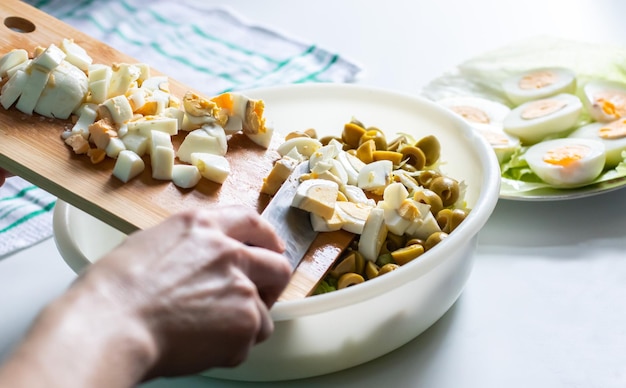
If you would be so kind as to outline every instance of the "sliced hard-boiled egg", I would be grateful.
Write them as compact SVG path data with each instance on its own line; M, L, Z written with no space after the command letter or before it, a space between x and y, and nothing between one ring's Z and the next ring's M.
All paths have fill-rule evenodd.
M591 123L577 129L567 136L570 138L583 138L597 140L604 144L606 152L606 157L605 168L612 168L624 160L621 153L626 150L626 118L621 118L609 123Z
M256 144L266 149L270 146L271 142L274 132L274 127L270 125L265 126L265 131L256 133L250 133L246 132L245 135Z
M604 168L606 158L604 145L598 141L589 139L564 138L545 141L529 147L525 154L525 158L530 168L540 179L554 187L561 188L571 188L585 185L597 178Z
M55 68L51 72L46 85L41 94L34 108L34 112L47 117L63 119L67 119L84 101L88 88L88 83L87 76L80 69L66 61L63 61Z
M436 101L441 105L452 111L471 124L490 125L494 125L501 126L504 119L511 110L509 107L501 103L478 97L473 97L463 96L461 97L449 97Z
M275 162L270 172L263 180L263 184L261 190L262 193L274 195L294 170L300 161L287 156L285 156Z
M576 89L576 77L574 72L566 68L554 67L529 70L511 77L503 81L502 87L509 100L515 105L519 105L532 100L541 99L558 94L565 93L574 93Z
M525 144L534 144L544 139L548 136L557 134L572 128L576 123L582 109L582 104L579 98L571 94L564 93L546 98L527 102L515 108L508 114L503 123L503 128L505 132L520 139Z
M360 170L357 181L357 186L367 191L372 191L383 190L390 182L393 165L391 161L387 160L380 160L367 164Z
M520 139L505 132L502 129L488 126L482 127L475 127L475 130L479 132L488 142L496 154L499 163L502 163L510 158L515 151L520 148L521 144Z
M120 180L125 183L141 173L145 169L145 164L141 157L132 151L128 150L122 150L119 154L114 167L113 171L113 175Z
M88 71L89 66L91 65L93 61L91 57L87 54L86 50L76 43L71 39L64 38L60 45L61 50L65 52L67 61L83 71Z
M125 123L133 118L133 113L132 108L127 98L123 95L119 95L107 99L103 103L99 105L99 112L101 118L110 118L116 125L120 125Z
M0 78L7 76L7 72L14 67L24 63L29 60L27 51L23 49L14 49L4 55L0 59Z
M332 181L323 179L308 179L299 184L293 199L291 206L301 209L327 219L330 219L335 211L335 205L337 201L337 197L339 190L338 184Z
M282 156L286 155L289 152L295 147L299 153L308 158L312 155L323 146L320 141L316 139L308 137L296 137L287 140L279 145L277 148L277 152Z
M626 116L626 85L621 83L599 80L593 80L584 85L583 90L583 102L586 108L593 119L600 122L609 122L617 119Z

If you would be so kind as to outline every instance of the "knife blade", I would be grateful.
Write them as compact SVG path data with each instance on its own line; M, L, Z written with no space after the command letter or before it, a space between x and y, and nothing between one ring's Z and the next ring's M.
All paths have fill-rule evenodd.
M310 246L317 236L319 232L314 231L312 227L309 214L305 211L291 206L299 184L299 180L302 175L309 172L309 163L306 161L297 165L289 176L276 193L262 213L261 216L271 223L274 227L277 234L282 238L286 245L286 249L284 253L292 267L292 273L296 269Z

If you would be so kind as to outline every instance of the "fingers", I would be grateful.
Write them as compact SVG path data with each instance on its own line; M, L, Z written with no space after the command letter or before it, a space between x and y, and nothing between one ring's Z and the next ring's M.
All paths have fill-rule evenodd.
M248 246L244 248L247 253L245 259L241 265L241 269L244 273L256 286L260 297L269 309L275 303L287 284L291 276L291 266L283 255L257 247Z
M243 243L272 250L278 252L282 252L286 249L284 243L276 234L273 226L259 215L253 210L248 208L232 206L219 209L217 216L219 220L219 225L217 225L226 235Z

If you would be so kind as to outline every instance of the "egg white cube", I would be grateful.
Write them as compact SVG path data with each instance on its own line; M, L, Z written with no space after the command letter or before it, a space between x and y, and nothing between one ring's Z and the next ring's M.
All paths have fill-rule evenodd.
M351 162L350 162L348 158L351 155L344 151L340 151L335 159L340 163L344 170L346 175L347 184L353 185L357 185L358 176L358 172Z
M80 69L66 61L64 61L50 72L47 85L42 91L33 110L34 112L47 117L63 119L67 119L82 103L85 99L88 89L88 83L87 76Z
M87 140L89 136L89 126L95 122L97 117L97 105L92 103L85 103L80 106L76 112L78 118L71 130L72 133L78 133L82 135Z
M88 54L85 49L80 46L70 39L64 38L60 45L61 50L66 54L65 60L77 67L83 71L88 71L90 65L92 64L93 60Z
M130 88L133 83L136 82L141 74L140 68L132 64L121 63L113 66L108 93L108 98L124 95Z
M175 155L173 148L166 146L158 146L152 148L150 155L152 178L159 180L171 180L172 178Z
M169 136L175 136L178 132L178 119L159 116L145 116L138 119L129 121L127 123L128 130L131 132L137 133L143 136L150 136L152 131L157 131L165 133Z
M357 186L367 191L380 190L387 186L390 182L393 165L391 161L387 160L380 160L367 164L360 170L357 181Z
M4 109L8 109L17 101L25 87L28 80L28 76L23 70L18 70L2 87L0 97L0 103Z
M271 126L266 126L263 132L260 131L256 133L250 133L246 132L245 135L256 144L266 149L270 146L271 142L274 132L274 128Z
M316 167L318 163L323 163L327 165L340 153L336 146L332 145L327 145L321 147L311 154L309 158L309 162L311 171L315 171ZM325 170L331 167L329 167L324 169Z
M16 108L22 112L31 115L47 83L50 72L48 70L38 66L31 65L26 71L27 76L27 80L26 80L20 96L16 104Z
M416 238L420 239L425 240L432 234L436 232L440 232L441 230L434 215L430 212L426 212L423 218L419 218L414 220L411 224L404 232L412 238Z
M207 153L197 152L191 154L191 164L197 167L203 177L217 183L222 184L227 178L230 173L230 166L228 161L224 156Z
M132 108L126 96L122 95L119 95L114 97L108 98L99 106L107 110L111 118L116 125L120 125L125 123L133 118L133 113Z
M376 262L382 246L387 236L388 232L384 217L384 210L380 208L373 208L369 213L359 240L358 246L358 250L366 260Z
M0 59L0 78L7 76L7 71L21 64L25 63L29 60L27 51L23 49L14 49L4 55Z
M51 44L40 54L33 59L32 65L39 68L45 72L49 72L55 68L65 59L66 55L60 48L53 44Z
M149 138L148 137L133 133L128 133L121 138L127 150L131 150L132 151L140 156L142 156L148 152L148 148L150 144Z
M122 150L119 154L113 169L113 175L120 180L125 183L142 173L145 168L145 164L141 157L135 153L129 150Z
M309 179L301 182L298 186L292 201L291 206L316 214L327 219L331 218L335 210L339 188L337 183L329 180L321 179Z
M172 170L172 182L178 187L186 189L191 188L196 186L202 177L197 167L193 165L175 164Z
M16 72L20 70L24 71L29 67L32 62L31 58L25 62L19 64L7 70L6 76L9 78L13 77L13 76Z
M177 156L179 160L188 163L192 163L192 153L208 153L222 156L225 154L218 138L212 136L206 131L202 129L197 129L188 134L180 145L177 151Z
M175 119L177 120L177 127L178 129L182 128L184 116L184 112L181 109L173 107L168 107L162 112L162 116Z
M391 209L399 209L402 204L409 194L407 189L402 183L398 182L390 183L384 190L383 195L383 200L386 206Z
M126 148L121 138L116 137L112 137L109 141L106 148L105 147L105 151L108 157L115 159L118 157L120 152L126 149Z
M226 134L222 127L216 124L204 124L199 128L207 132L211 136L217 138L217 144L219 148L216 150L218 155L226 155L228 147L227 141Z
M169 81L167 76L152 76L142 81L141 88L151 91L160 90L164 91L169 92Z
M299 153L308 158L312 156L312 155L323 146L319 140L307 137L295 137L287 140L281 144L277 147L277 151L282 157L293 148L295 147Z

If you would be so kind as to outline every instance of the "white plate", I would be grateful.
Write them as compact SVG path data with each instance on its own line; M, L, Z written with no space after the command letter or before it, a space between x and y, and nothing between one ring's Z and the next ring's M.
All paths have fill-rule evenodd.
M496 158L486 141L450 112L423 98L362 86L331 84L307 84L250 91L245 94L265 101L267 118L279 133L315 128L319 135L340 134L344 125L353 116L369 126L377 126L389 136L404 132L417 137L434 134L442 144L442 172L467 184L466 200L472 212L446 240L416 260L389 274L343 290L300 300L276 303L271 310L276 329L269 340L253 348L246 362L236 368L210 370L208 376L239 380L289 380L330 373L364 363L396 349L422 333L445 313L460 295L472 268L477 235L495 208L499 190L499 170ZM124 238L102 222L60 201L55 213L55 238L61 254L73 269L78 270L114 247Z

